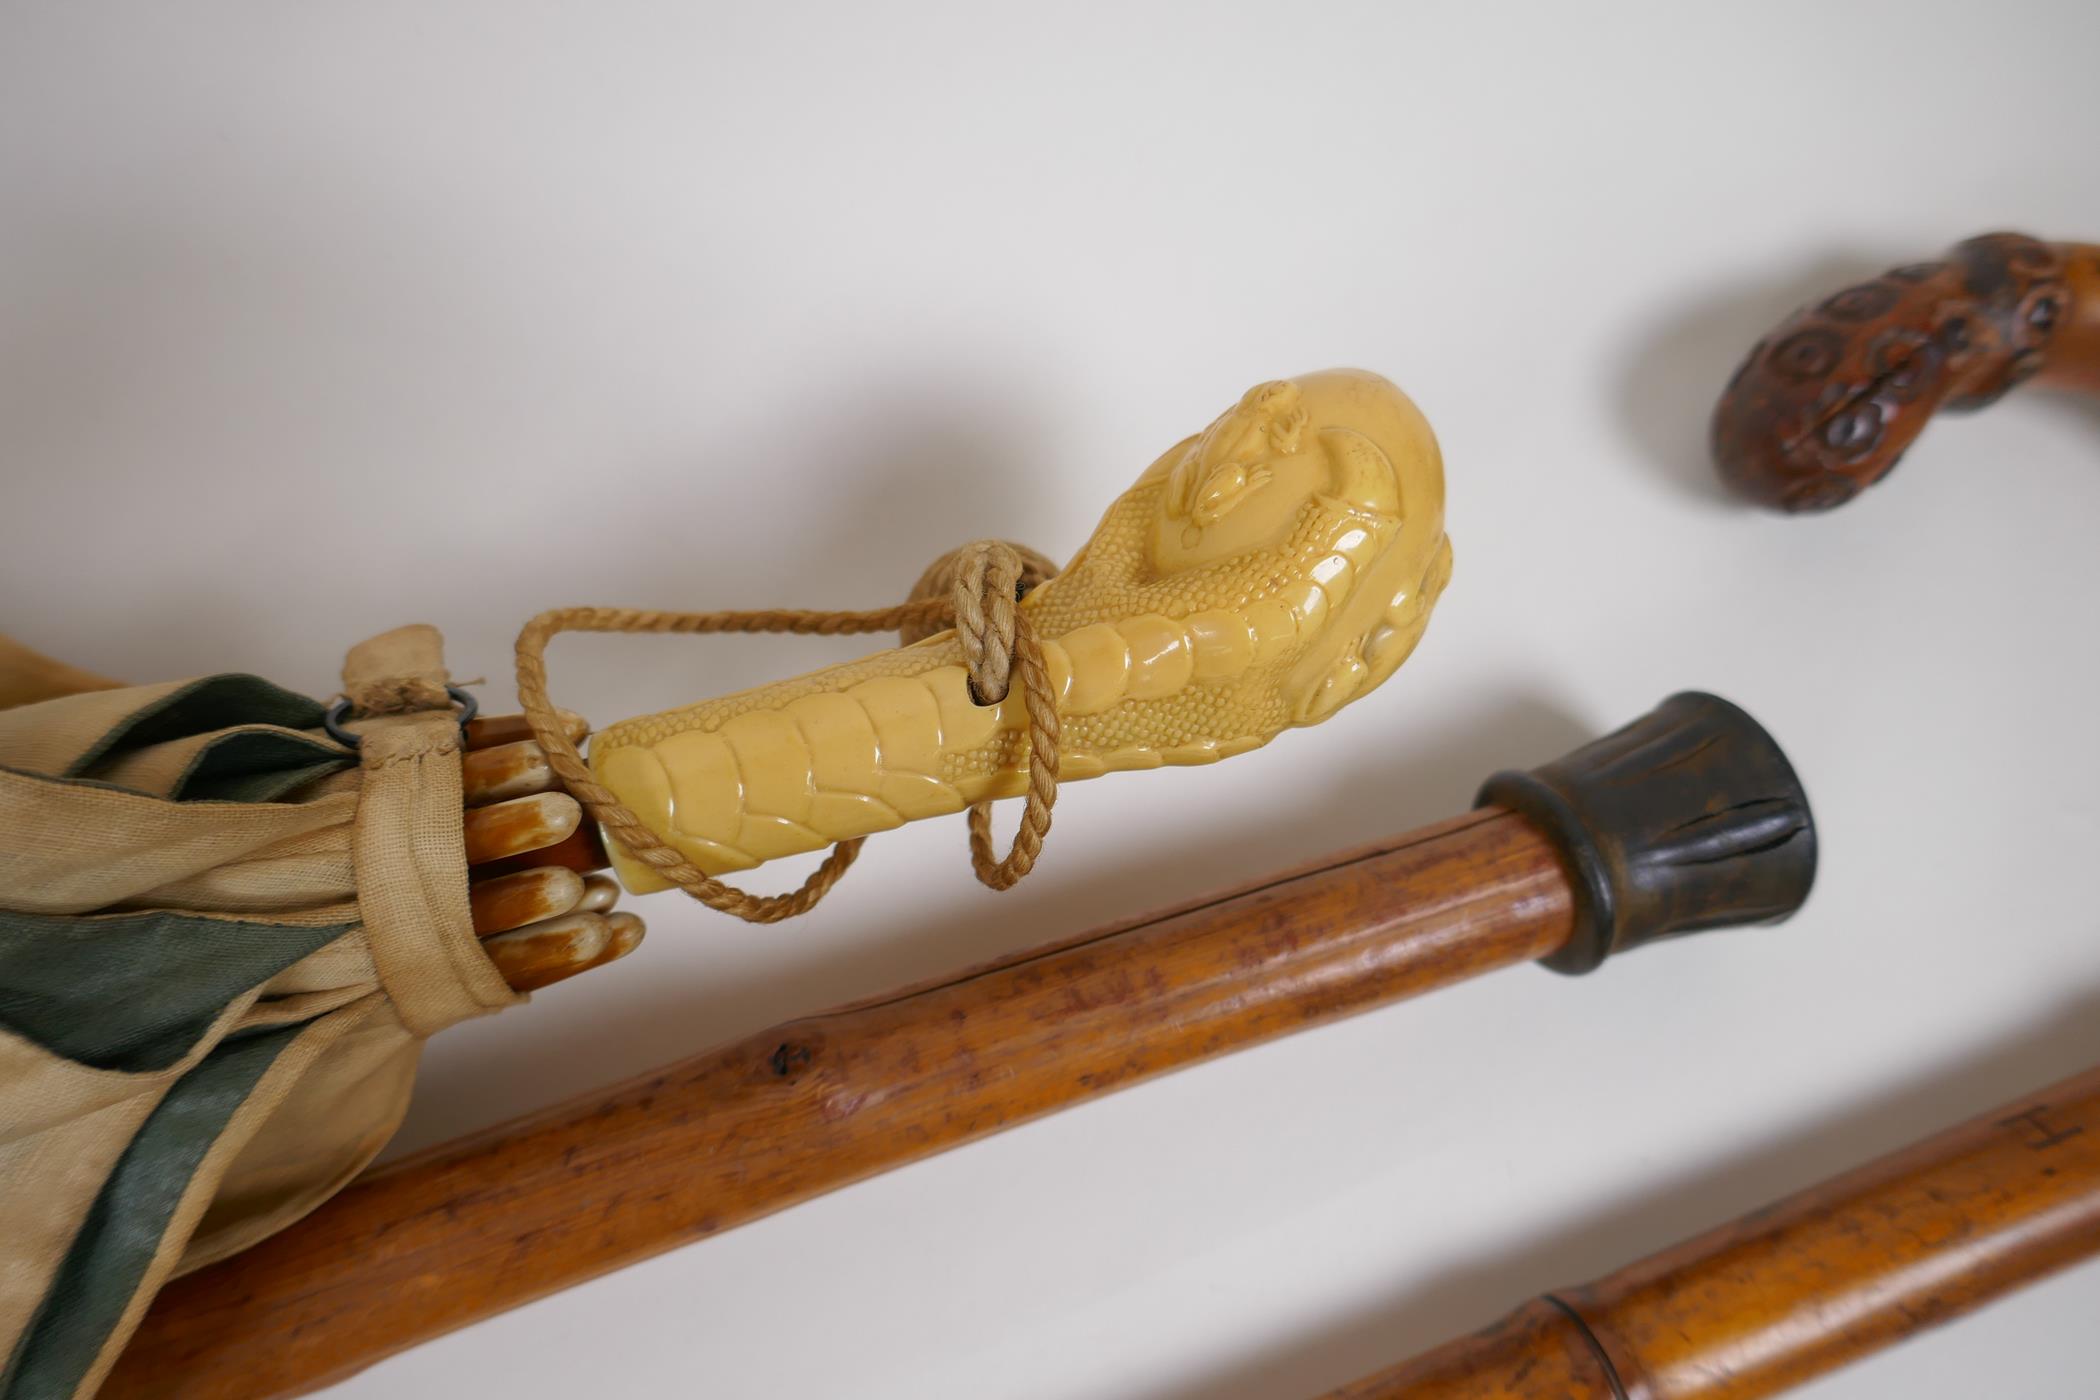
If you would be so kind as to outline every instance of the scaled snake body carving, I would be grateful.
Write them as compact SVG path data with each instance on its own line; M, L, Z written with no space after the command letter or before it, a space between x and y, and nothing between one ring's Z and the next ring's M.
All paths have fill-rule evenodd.
M1315 723L1385 680L1413 650L1450 572L1440 452L1425 418L1396 386L1371 373L1340 369L1259 385L1202 432L1168 449L1115 504L1069 566L1023 598L1060 698L1063 781L1136 768L1207 763L1260 746L1288 727ZM722 874L1021 791L1026 779L1026 721L1018 693L993 706L976 703L955 634L948 633L771 685L611 726L594 740L589 759L597 778L657 832L709 874ZM650 868L615 852L622 880L636 892L664 888Z

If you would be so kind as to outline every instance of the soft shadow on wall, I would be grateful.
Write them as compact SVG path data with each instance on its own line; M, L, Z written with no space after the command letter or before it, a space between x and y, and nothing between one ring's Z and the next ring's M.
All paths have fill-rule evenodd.
M808 397L826 407L820 420L776 429L731 415L721 429L722 449L699 446L675 459L633 464L602 474L599 488L648 503L646 511L621 518L618 531L602 531L593 515L578 518L576 538L585 563L572 571L521 575L513 588L491 588L458 600L452 623L507 671L510 639L528 615L544 607L589 602L687 612L778 607L842 610L875 608L902 601L931 559L969 540L998 535L1021 536L1053 507L1057 484L1037 448L1043 406L1016 383L930 370L907 381L880 378L812 387ZM549 653L556 699L605 726L618 720L770 682L895 644L888 634L823 638L756 634L745 636L655 637L564 636ZM794 462L804 474L824 462L821 499L789 486L754 486L749 475ZM1077 543L1028 540L1054 554ZM739 487L731 494L718 485L734 475Z
M1892 256L1875 257L1851 252L1829 252L1796 269L1763 276L1738 277L1702 286L1696 295L1663 307L1644 324L1620 370L1617 387L1618 418L1639 459L1675 489L1711 506L1741 509L1741 502L1728 493L1711 463L1707 430L1715 405L1728 381L1758 340L1796 309L1904 261L1900 249Z
M1833 251L1767 275L1736 278L1707 287L1698 296L1668 305L1646 323L1622 363L1617 384L1618 417L1641 462L1681 494L1715 508L1743 510L1747 505L1727 490L1714 465L1708 440L1712 413L1731 376L1761 339L1796 310L1907 262L1938 256L1929 239L1881 252ZM2069 417L2100 439L2100 395L2033 385L2010 396L2009 403L2040 406L2039 412ZM1938 457L1949 470L1980 464L1958 446L1933 447L1945 424L1935 424L1921 440L1908 465ZM1937 417L1961 421L1973 416L1943 409ZM2009 410L1996 404L1988 411L1995 415Z
M1221 1357L1209 1378L1155 1393L1146 1400L1303 1400L1394 1365L1499 1319L1542 1293L1586 1283L1657 1251L2079 1072L2100 1055L2100 989L2093 989L2024 1036L1982 1053L1964 1055L1851 1111L1812 1121L1755 1153L1715 1163L1669 1186L1642 1189L1555 1233L1400 1290L1276 1351Z

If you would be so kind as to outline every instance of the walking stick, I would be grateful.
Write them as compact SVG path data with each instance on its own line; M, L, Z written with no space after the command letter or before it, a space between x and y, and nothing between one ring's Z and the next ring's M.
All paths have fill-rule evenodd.
M1735 487L1766 505L1792 511L1831 509L1887 475L1938 409L1977 410L2027 380L2090 394L2100 393L2100 244L2046 243L2015 233L1968 239L1939 261L1901 266L1796 313L1755 346L1728 385L1713 418L1713 450L1723 476Z
M1504 1400L1736 1400L1776 1394L2100 1252L2100 1067L1576 1289L1542 1296L1493 1327L1331 1393L1329 1400L1497 1396ZM1714 412L1713 451L1723 477L1763 503L1794 511L1834 507L1886 474L1938 407L1977 408L2029 377L2100 393L2100 245L2051 245L2007 233L1966 241L1944 262L1902 267L1797 313L1751 350Z
M278 1396L312 1390L415 1343L871 1175L1184 1065L1527 960L1583 974L1612 954L1674 934L1787 916L1804 901L1814 873L1815 839L1807 802L1782 752L1747 714L1714 696L1682 693L1618 732L1538 769L1491 777L1474 812L1175 909L772 1029L609 1089L410 1159L352 1185L301 1224L164 1290L106 1384L105 1396Z
M1745 1400L1774 1395L1992 1301L2100 1251L2100 1066L1576 1289L1544 1295L1492 1327L1331 1393L1327 1400L1485 1400Z

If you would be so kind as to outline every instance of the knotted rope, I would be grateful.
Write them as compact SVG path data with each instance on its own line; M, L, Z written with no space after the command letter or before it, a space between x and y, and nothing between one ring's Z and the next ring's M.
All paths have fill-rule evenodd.
M594 779L549 698L544 652L562 632L690 634L780 632L809 635L843 635L897 630L907 645L953 625L967 665L973 697L981 704L999 704L1019 678L1028 722L1028 785L1021 823L1007 855L998 858L992 844L989 801L974 804L967 815L971 864L979 880L993 889L1008 889L1032 869L1051 823L1059 761L1060 723L1040 641L1017 599L1056 570L1036 552L998 541L966 545L934 563L901 606L869 611L752 610L692 613L583 607L549 610L528 621L516 641L517 688L522 709L552 768L568 790L631 855L708 907L756 923L773 923L809 911L853 864L865 837L840 841L800 888L779 896L750 895L705 873Z

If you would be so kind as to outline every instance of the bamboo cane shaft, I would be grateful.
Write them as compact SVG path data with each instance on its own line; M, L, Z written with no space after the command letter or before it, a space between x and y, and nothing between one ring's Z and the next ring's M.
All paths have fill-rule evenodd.
M1556 952L1574 933L1575 897L1554 845L1523 817L1490 808L1210 899L873 1000L791 1022L610 1089L415 1157L354 1184L300 1225L164 1290L106 1383L104 1396L253 1397L305 1393L404 1348L619 1267L1087 1098L1263 1040Z
M2100 1069L2095 1069L1578 1288L1534 1301L1495 1327L1333 1392L1329 1400L1740 1400L1775 1395L1990 1301L2100 1251Z

